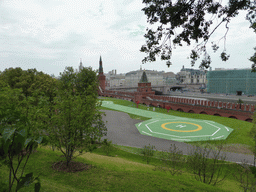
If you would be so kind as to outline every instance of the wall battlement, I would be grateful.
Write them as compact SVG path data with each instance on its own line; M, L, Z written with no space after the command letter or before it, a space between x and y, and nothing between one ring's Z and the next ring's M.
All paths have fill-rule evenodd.
M173 110L185 112L190 113L205 114L233 118L237 119L252 122L252 116L255 110L255 106L253 105L233 103L217 101L209 101L193 99L177 98L176 97L160 96L149 93L147 96L142 93L138 92L130 92L114 91L106 90L98 95L100 96L117 98L123 99L135 102L139 101L142 104L158 107L165 108L171 107L169 108Z

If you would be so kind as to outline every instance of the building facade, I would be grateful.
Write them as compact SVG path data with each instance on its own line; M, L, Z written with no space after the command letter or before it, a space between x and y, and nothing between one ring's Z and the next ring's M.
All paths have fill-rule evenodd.
M164 71L146 70L145 71L147 75L148 81L151 82L151 86L163 86L164 84L164 76L163 78ZM141 68L140 70L134 71L133 71L126 73L125 78L125 86L128 87L137 87L143 73L143 71Z
M200 69L184 68L184 65L183 68L177 73L176 78L178 82L178 84L206 84L207 82L207 77L206 79L207 72L206 70Z
M218 69L213 71L208 71L207 76L208 83L207 84L207 92L214 93L215 93L235 94L239 95L243 94L250 95L256 95L256 73L251 72L251 69L227 69L229 70L222 69Z
M172 72L167 72L163 74L164 81L163 84L166 85L176 85L178 82L176 78L176 75Z

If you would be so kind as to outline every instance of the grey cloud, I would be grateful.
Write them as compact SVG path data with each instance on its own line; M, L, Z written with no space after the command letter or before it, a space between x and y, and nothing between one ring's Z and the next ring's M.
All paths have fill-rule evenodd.
M0 7L0 19L1 17L0 22L1 25L9 24L13 24L18 23L18 22L17 18L15 14L11 13L3 8Z
M124 0L123 3L123 5L127 5L133 2L135 0Z
M109 27L109 29L118 30L126 30L126 26L137 21L138 20L140 20L143 15L142 16L141 12L134 12L133 14L125 15L123 16L122 20L119 21Z

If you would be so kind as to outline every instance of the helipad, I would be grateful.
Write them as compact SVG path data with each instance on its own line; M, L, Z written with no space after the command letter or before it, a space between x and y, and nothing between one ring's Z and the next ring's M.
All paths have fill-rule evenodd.
M153 119L145 121L136 125L136 126L141 134L147 135L151 136L170 140L183 141L192 141L209 140L213 140L226 139L233 129L229 128L225 126L212 121L192 119L186 118L174 118L170 119Z
M234 130L216 122L207 120L201 120L189 118L183 118L175 116L169 115L164 114L151 111L147 111L135 108L118 105L110 101L106 102L103 101L102 106L105 107L125 112L146 117L152 118L152 119L136 124L137 128L141 134L164 139L180 141L187 141L187 142L191 141L212 140L223 140L227 138L229 134Z

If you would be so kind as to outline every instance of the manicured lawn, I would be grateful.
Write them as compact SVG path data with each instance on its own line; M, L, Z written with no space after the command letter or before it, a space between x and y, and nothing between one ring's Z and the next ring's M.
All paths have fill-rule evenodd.
M159 166L162 162L158 159L159 153L158 151L152 160L147 165L140 154L141 149L123 146L114 145L114 150L110 152L110 156L106 156L103 149L99 148L92 153L85 153L74 160L93 166L88 170L72 173L56 171L51 166L58 161L63 161L62 153L58 151L53 151L48 147L39 147L36 152L31 155L24 174L33 172L35 176L40 175L41 185L41 191L58 191L62 192L69 191L143 191L213 191L242 191L242 189L232 175L235 171L236 165L227 162L223 162L225 170L230 172L228 178L221 184L214 186L208 185L195 180L194 175L186 169L187 163L180 163L183 172L182 175L176 175L172 176L169 172L165 172L158 170L154 170L155 166ZM252 124L247 122L222 117L185 113L171 110L169 114L181 117L186 117L212 120L232 128L234 130L230 136L226 139L226 146L239 145L248 148L254 145L249 133ZM0 166L0 192L2 183L8 183L8 168L5 166ZM123 100L105 98L117 104L133 107L136 107L134 103ZM33 185L19 191L33 191ZM165 109L160 109L156 108L157 112L168 114ZM147 110L147 106L139 105L141 109ZM139 116L134 116L131 118L142 118Z
M85 171L73 173L59 172L51 168L53 163L64 159L61 157L62 153L58 151L53 151L45 147L38 148L36 153L32 154L28 162L25 173L34 172L35 175L40 174L41 185L42 185L41 191L153 191L223 191L241 191L236 181L231 177L224 182L223 184L215 186L207 185L195 180L192 174L184 170L183 174L172 176L169 172L154 171L155 165L161 162L157 159L153 159L150 164L145 164L142 160L141 156L118 149L118 148L111 153L112 157L100 155L104 153L102 149L98 149L93 153L86 153L78 157L76 160L77 161L92 165L91 169ZM6 167L2 166L0 169L0 180L3 182L7 181L8 175L8 171ZM22 189L21 191L33 191L32 185L30 187ZM230 165L227 163L227 169L230 169Z
M168 114L166 109L158 108L156 108L156 112L173 115L175 116L182 117L200 119L215 121L216 122L224 125L233 129L235 129L233 131L224 142L226 151L229 151L242 153L242 152L250 154L252 153L250 151L254 145L254 142L252 136L250 135L250 131L253 125L252 123L235 119L210 115L198 114L181 112L170 110ZM125 100L105 97L100 100L112 101L116 104L127 106L131 107L136 108L136 104L132 102ZM214 145L218 145L224 141L211 142L213 141L207 141L205 142L210 143ZM139 108L145 110L147 110L148 107L144 105L139 104ZM138 116L134 118L141 118L141 120L145 120L144 117L138 117ZM196 144L199 142L188 142L191 144ZM150 107L149 111L153 111L153 107ZM106 109L108 108L103 108Z

